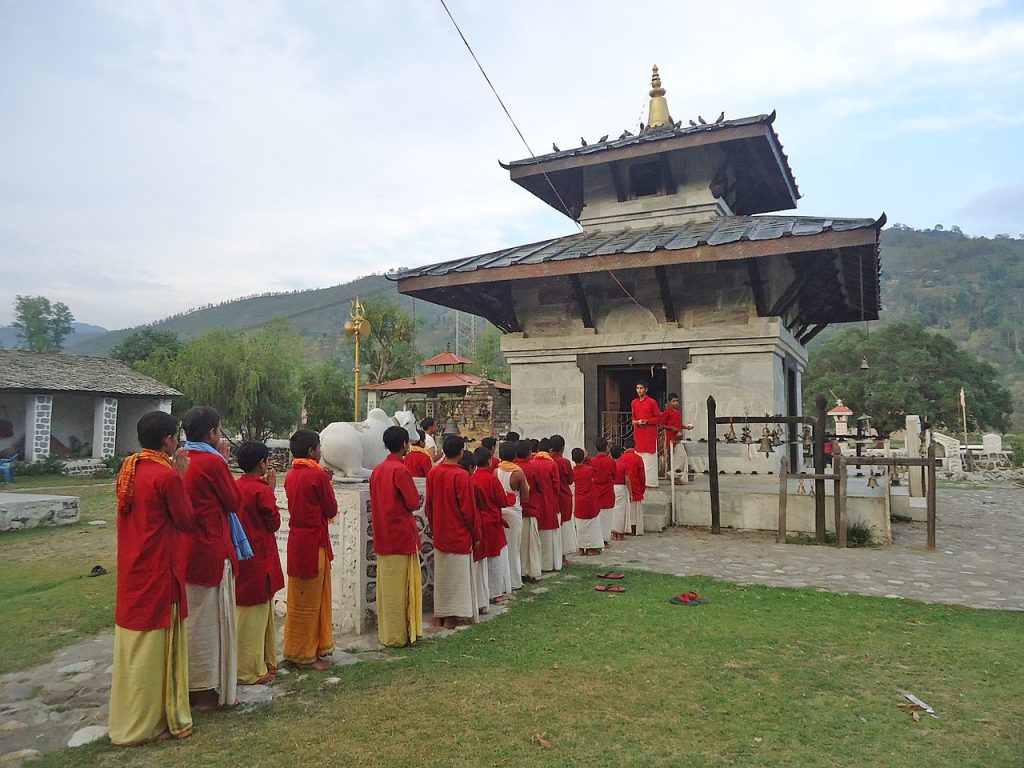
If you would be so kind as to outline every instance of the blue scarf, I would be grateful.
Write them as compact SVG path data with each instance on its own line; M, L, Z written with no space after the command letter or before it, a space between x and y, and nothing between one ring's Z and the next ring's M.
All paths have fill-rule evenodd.
M227 514L230 532L238 561L252 559L253 553L250 543L237 515L234 511L229 510ZM186 441L184 447L188 450L218 455L226 464L227 460L217 449L206 442Z

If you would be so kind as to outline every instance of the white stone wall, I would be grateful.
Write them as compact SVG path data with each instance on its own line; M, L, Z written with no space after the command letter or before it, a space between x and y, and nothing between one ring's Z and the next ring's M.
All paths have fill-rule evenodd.
M134 398L122 397L118 399L117 412L115 445L114 452L119 455L125 455L141 450L137 437L137 424L142 415L151 411L160 410L170 413L169 401L162 401L155 398ZM166 402L167 408L163 407Z
M78 497L0 493L0 531L16 530L44 526L53 526L73 524L79 520L79 502Z
M93 424L95 396L62 392L53 394L50 435L69 449L93 444Z
M524 436L546 436L558 433L564 437L568 446L582 446L584 442L583 374L577 366L575 354L562 354L511 365L512 407L511 422L512 428Z
M114 455L116 446L118 403L118 399L113 397L95 397L94 402L92 457L97 458L104 458Z
M53 398L49 395L38 394L29 396L26 411L25 431L26 435L25 446L25 461L30 462L40 461L50 455L50 435L53 406Z

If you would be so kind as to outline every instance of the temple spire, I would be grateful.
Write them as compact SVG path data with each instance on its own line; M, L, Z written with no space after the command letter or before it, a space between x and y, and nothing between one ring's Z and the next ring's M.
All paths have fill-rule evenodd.
M657 65L654 64L652 74L649 113L646 130L665 126L671 124L672 120L665 95L666 91L662 86Z

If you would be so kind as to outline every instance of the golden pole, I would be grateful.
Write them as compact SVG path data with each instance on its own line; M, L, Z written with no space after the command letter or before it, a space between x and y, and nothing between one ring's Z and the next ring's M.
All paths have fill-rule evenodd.
M365 312L360 300L357 296L352 303L350 314L351 319L344 324L344 332L355 339L355 353L353 373L354 377L354 421L359 422L359 383L360 361L360 339L369 336L371 329L369 321L365 318Z

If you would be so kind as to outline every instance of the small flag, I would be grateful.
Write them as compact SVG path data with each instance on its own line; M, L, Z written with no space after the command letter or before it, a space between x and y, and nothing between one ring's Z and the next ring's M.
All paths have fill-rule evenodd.
M966 404L965 399L965 391L963 387L961 387L959 395L959 400L961 407L965 407Z

